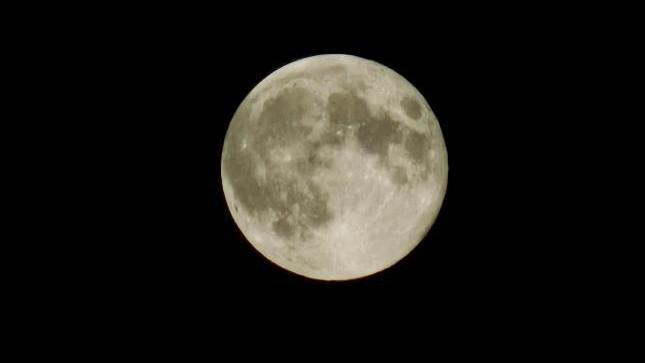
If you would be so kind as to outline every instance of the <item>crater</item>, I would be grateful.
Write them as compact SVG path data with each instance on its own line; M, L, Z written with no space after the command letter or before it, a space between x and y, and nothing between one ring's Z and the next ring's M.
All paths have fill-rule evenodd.
M280 236L290 239L298 235L303 235L309 229L314 229L325 224L333 219L333 214L328 207L328 196L315 184L310 180L303 180L299 177L273 170L267 171L266 182L262 182L256 178L254 171L254 160L241 154L229 159L227 166L227 171L238 203L255 216L262 215L272 209L279 218L272 225L273 230ZM296 203L300 208L295 208Z
M273 223L272 227L277 234L283 237L292 238L297 232L301 237L307 229L314 229L332 220L333 216L327 205L328 198L312 181L307 181L303 184L291 178L282 176L275 176L272 183L261 191L265 195L268 200L267 207L273 210L279 217L277 221ZM297 204L299 208L295 207Z
M393 171L392 174L392 179L395 184L400 186L408 183L408 178L406 172L404 168L400 166L396 166Z
M299 189L294 181L290 183L282 184L279 183L274 185L283 185L282 188L286 189L286 198L272 200L274 212L280 217L272 224L272 228L277 235L285 238L285 242L291 245L295 243L305 243L310 235L310 231L319 227L327 223L333 219L333 216L327 205L328 198L312 181L307 181L303 189ZM272 195L279 195L285 192L282 190L269 189L266 192Z
M357 125L371 118L370 116L366 101L353 92L348 92L344 93L333 93L328 96L328 104L329 116L332 126L344 126Z
M277 235L288 238L292 236L294 232L294 227L284 216L273 223L272 226L273 230L275 231Z
M405 96L401 101L400 104L404 111L407 116L411 118L416 120L417 119L421 116L421 107L419 103L415 100L410 97Z
M429 149L428 140L426 135L417 132L411 131L407 136L404 145L406 150L412 159L418 163L422 163L426 161L427 152Z
M305 88L295 86L286 88L273 98L266 101L257 122L257 131L254 131L257 150L264 158L268 155L267 151L273 146L278 145L288 145L301 142L308 134L312 132L313 127L303 124L302 120L313 110L316 109L314 96Z
M261 192L263 187L255 175L255 166L257 161L250 153L244 152L237 152L234 154L228 154L224 160L224 167L229 178L236 197L242 207L249 211L266 209L268 202L265 197Z
M383 158L387 157L389 145L391 143L399 142L401 138L401 134L398 130L398 125L387 116L380 118L372 118L361 124L361 125L357 131L357 138L361 146L367 151L371 153L377 154Z
M366 101L355 93L350 91L345 93L334 93L329 96L328 101L329 116L332 127L332 133L340 129L352 127L356 127L356 137L361 147L369 153L377 154L383 158L387 157L388 148L390 143L400 142L402 136L398 127L397 121L392 120L386 112L378 117L371 114ZM326 136L334 140L335 136Z
M316 141L311 143L308 142L305 147L305 151L304 155L299 158L296 163L296 167L299 173L303 175L308 176L312 175L315 171L321 168L331 168L331 161L321 155L321 150L324 145L331 144L331 142L324 143L324 144L319 141Z
M333 216L327 205L328 198L317 185L310 181L307 182L307 190L309 195L305 203L302 204L301 212L305 225L310 226L317 227L325 224L333 219Z

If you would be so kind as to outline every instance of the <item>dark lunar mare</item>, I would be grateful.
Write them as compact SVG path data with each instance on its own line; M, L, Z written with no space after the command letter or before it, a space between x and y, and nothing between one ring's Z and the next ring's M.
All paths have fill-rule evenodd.
M223 167L230 180L237 199L246 211L256 216L262 215L271 210L276 214L277 219L272 226L275 232L288 242L294 240L303 241L309 238L307 231L311 228L316 228L332 220L333 216L327 205L327 196L310 178L318 164L315 153L308 153L308 160L296 160L296 169L305 175L293 175L290 170L278 167L270 159L271 150L276 146L290 146L295 143L303 143L312 128L302 124L301 119L314 108L315 99L306 89L298 87L288 87L273 98L266 101L257 121L250 120L250 104L248 99L244 101L234 116L225 148L226 152L223 158ZM266 181L256 177L257 167L261 163L265 165ZM294 213L296 203L299 207L299 214ZM246 148L241 147L246 136ZM309 145L308 150L314 148Z
M334 217L327 204L328 197L311 178L318 169L331 167L332 160L328 160L321 156L321 150L325 147L337 147L343 144L347 135L354 135L360 147L368 153L376 156L391 173L392 182L400 186L410 183L405 168L398 166L390 166L388 162L388 145L402 143L409 156L422 170L421 179L427 178L429 171L427 156L430 146L429 135L419 133L392 119L385 109L374 116L370 111L367 102L352 89L332 94L327 98L327 108L330 124L324 133L316 140L307 139L313 128L303 124L301 120L314 110L321 110L324 106L304 87L290 86L266 101L257 120L250 120L250 106L254 100L248 97L240 106L230 125L223 156L223 168L230 181L237 200L245 210L256 217L272 210L278 217L271 227L291 247L297 242L306 242L309 236L308 231L326 224ZM305 154L294 156L293 167L285 168L274 164L270 158L271 150L276 147L289 147L300 143ZM399 105L412 120L421 117L421 106L413 99L405 96ZM266 179L262 180L256 176L259 163L265 164ZM299 207L299 213L295 214L295 204Z

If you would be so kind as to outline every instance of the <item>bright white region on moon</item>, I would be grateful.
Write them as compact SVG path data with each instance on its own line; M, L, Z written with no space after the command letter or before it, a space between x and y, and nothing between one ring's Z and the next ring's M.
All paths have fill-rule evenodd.
M230 124L225 138L221 164L222 183L227 204L237 225L248 240L262 255L285 269L310 278L326 280L345 280L363 277L380 271L394 264L413 250L428 232L439 211L446 191L448 170L447 153L438 121L424 98L409 82L391 69L372 61L350 55L320 55L299 60L282 67L260 82L241 103Z

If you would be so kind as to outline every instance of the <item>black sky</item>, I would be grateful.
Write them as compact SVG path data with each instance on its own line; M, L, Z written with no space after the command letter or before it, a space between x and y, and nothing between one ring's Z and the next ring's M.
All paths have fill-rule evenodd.
M412 315L442 309L468 311L520 309L528 304L541 304L549 297L536 291L566 291L570 281L562 278L562 263L570 251L559 242L572 235L555 233L568 210L555 190L568 182L564 176L569 160L551 161L566 138L560 136L575 125L563 122L571 113L564 108L566 89L561 76L574 77L575 62L566 54L581 43L551 31L554 24L517 14L513 17L446 16L391 13L357 20L341 14L307 18L236 17L234 22L224 10L206 14L150 12L103 20L85 35L70 27L64 47L55 48L61 55L68 46L78 55L68 62L77 74L79 112L93 121L81 137L84 144L101 150L97 155L87 156L88 177L101 181L101 192L88 190L88 195L100 195L101 211L83 223L89 245L84 245L83 265L95 273L87 274L87 285L108 287L115 293L109 298L132 301L154 310L157 302L193 313L224 304L234 312L239 304L272 303L283 307L293 300L293 311L305 312L317 306L357 306L377 310L397 305ZM446 199L434 227L417 248L394 267L367 278L341 283L320 282L295 275L268 262L246 242L227 210L220 182L220 156L225 133L236 108L254 86L274 70L299 58L326 53L346 53L377 61L399 72L425 96L441 124L448 151L450 169Z

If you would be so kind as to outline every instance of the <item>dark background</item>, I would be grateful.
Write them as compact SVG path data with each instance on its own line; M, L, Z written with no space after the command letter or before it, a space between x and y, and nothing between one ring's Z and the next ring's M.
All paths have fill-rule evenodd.
M219 356L223 344L237 354L270 352L306 359L344 345L379 354L398 336L405 343L396 356L419 347L425 357L441 344L436 334L458 345L451 352L522 349L529 354L570 345L575 338L583 341L578 351L595 352L596 343L586 337L629 330L601 327L602 321L622 321L611 314L624 311L620 283L640 265L623 263L623 256L634 254L620 243L637 244L638 239L607 221L627 210L602 203L635 199L617 196L625 186L620 175L643 164L623 161L626 156L638 154L640 142L625 138L627 124L638 124L638 113L618 116L625 103L639 94L606 80L620 80L639 86L626 63L617 50L623 45L637 53L639 42L629 38L640 19L624 20L603 7L527 5L456 4L458 9L444 9L416 4L372 2L369 6L330 2L302 3L283 7L246 2L197 8L176 5L125 6L29 5L22 15L6 12L17 24L7 25L5 58L15 61L4 72L19 81L8 86L5 103L17 111L5 126L23 128L25 137L5 153L21 170L6 173L6 179L16 179L27 190L6 189L21 205L8 214L26 219L24 224L6 222L18 231L4 244L24 250L24 254L5 253L8 281L19 288L5 294L27 312L6 309L26 333L39 335L53 347L49 350L29 339L25 352L88 349L98 355L123 348L164 354L184 339L190 348L179 350L183 359L195 348L217 346L206 354ZM380 62L404 76L424 95L440 122L448 152L450 170L446 198L434 226L418 247L393 267L369 277L345 282L320 282L292 274L268 262L243 237L227 210L220 182L220 156L225 133L238 105L257 83L278 68L300 58L324 53L346 53ZM276 340L268 349L241 342ZM2 135L11 142L19 136L10 129ZM313 347L300 356L292 347ZM609 300L622 304L611 310ZM618 106L606 106L614 96Z
M257 294L266 300L313 294L335 299L363 291L375 293L383 299L431 300L466 306L477 300L480 307L489 299L521 299L540 275L550 272L537 266L540 250L553 248L540 239L540 227L532 220L543 202L532 178L540 178L538 155L541 149L526 148L542 134L551 132L545 127L528 127L533 123L546 123L532 98L546 91L539 84L543 71L539 51L525 45L532 41L531 34L509 40L507 31L479 32L445 24L438 28L366 29L359 31L317 31L298 34L290 27L274 27L269 24L252 35L231 36L223 29L214 36L189 27L166 37L155 33L132 45L135 56L130 74L135 75L133 102L143 102L143 114L131 120L137 132L143 131L146 157L135 169L154 166L154 178L140 187L157 191L141 215L150 228L135 245L136 261L144 261L141 273L156 287L167 286L207 299L231 299L238 292ZM220 155L225 132L238 105L258 82L276 69L299 58L324 53L345 53L372 59L399 72L423 93L440 121L448 149L450 169L448 191L440 215L427 237L411 254L390 269L361 280L333 283L316 281L297 276L270 263L247 243L234 223L224 201L220 177ZM526 164L536 163L527 171Z
M82 159L77 186L85 197L75 226L82 242L64 251L78 268L65 267L97 301L152 316L171 310L173 316L203 317L208 320L228 315L272 315L274 307L296 319L314 312L374 314L392 313L399 320L441 316L459 320L507 317L530 312L537 320L582 285L568 243L576 233L559 229L570 221L568 205L579 196L562 194L561 190L577 186L564 175L579 164L581 151L571 144L570 132L579 126L571 84L582 78L580 57L572 57L587 41L577 31L563 32L567 17L545 19L523 11L509 17L490 9L497 17L482 16L476 11L454 13L449 17L400 9L355 17L345 12L312 12L319 16L268 16L257 10L254 15L220 9L202 14L166 9L146 10L110 17L88 17L73 25L61 24L65 31L42 36L57 45L44 55L65 65L54 69L58 80L73 89L73 133L83 148L70 148L69 154ZM440 122L449 156L448 191L438 218L427 236L408 256L389 269L366 278L344 282L319 282L287 272L265 259L242 236L226 207L220 179L220 157L225 133L236 108L257 83L278 68L300 58L325 53L345 53L374 60L400 73L424 95ZM570 146L573 153L561 152Z
M118 122L126 138L133 137L129 146L137 151L127 165L133 169L132 183L147 198L132 223L144 223L149 229L129 243L149 283L191 290L274 290L292 294L313 290L333 294L359 289L402 289L411 293L444 296L452 294L509 293L528 279L526 264L535 262L528 252L537 231L524 230L522 211L513 209L519 204L535 202L535 190L524 189L523 163L532 162L523 144L534 140L525 124L534 121L536 110L523 107L541 88L526 93L525 83L540 77L540 68L533 68L534 60L527 64L527 58L540 56L516 43L498 38L506 34L485 34L446 27L414 36L419 30L343 32L310 32L298 34L288 27L259 28L255 34L227 34L225 26L211 33L183 22L180 29L142 30L133 33L114 55L115 76L124 81L115 99L118 110L127 105ZM259 81L276 69L299 58L324 53L345 53L372 59L399 72L423 93L440 121L448 149L450 170L448 191L440 216L425 240L408 257L390 269L364 280L336 283L321 283L292 274L263 259L243 238L227 210L221 188L220 155L225 132L238 105Z

